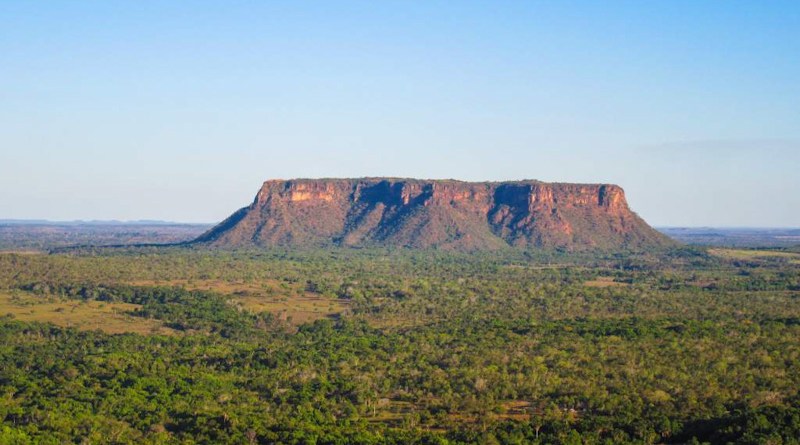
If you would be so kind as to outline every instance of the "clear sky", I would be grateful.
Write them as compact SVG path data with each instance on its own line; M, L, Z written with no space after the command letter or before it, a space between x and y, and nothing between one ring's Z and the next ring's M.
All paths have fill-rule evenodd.
M396 1L218 1L1 1L0 12L0 218L89 219L154 219L213 223L251 201L262 181L270 178L388 176L474 180L535 179L568 182L612 182L624 186L633 209L654 225L725 226L800 226L800 1L787 1Z

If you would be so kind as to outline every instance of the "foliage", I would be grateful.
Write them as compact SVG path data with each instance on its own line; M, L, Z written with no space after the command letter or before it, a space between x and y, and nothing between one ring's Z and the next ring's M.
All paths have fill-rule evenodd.
M37 296L138 304L137 317L156 318L182 331L178 336L121 334L112 335L2 318L0 329L0 443L286 443L293 444L396 443L454 444L471 443L770 443L797 444L800 433L800 269L793 263L768 261L748 265L693 249L676 250L663 255L483 254L371 250L282 251L223 253L166 248L65 255L0 255L0 288ZM352 303L337 319L323 319L294 328L265 313L251 313L230 302L235 296L168 286L134 284L178 279L262 283L289 299L310 291L332 300L346 299Z

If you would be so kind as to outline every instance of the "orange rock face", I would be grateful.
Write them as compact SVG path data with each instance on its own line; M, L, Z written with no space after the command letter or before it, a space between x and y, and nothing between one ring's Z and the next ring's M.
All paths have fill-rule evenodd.
M265 182L251 205L240 210L195 241L217 247L240 248L262 246L393 246L466 250L499 249L511 246L521 248L561 248L570 250L603 249L640 249L670 245L671 241L650 227L628 208L623 189L614 184L557 184L527 181L473 183L449 180L426 180L383 178L319 179L273 180Z

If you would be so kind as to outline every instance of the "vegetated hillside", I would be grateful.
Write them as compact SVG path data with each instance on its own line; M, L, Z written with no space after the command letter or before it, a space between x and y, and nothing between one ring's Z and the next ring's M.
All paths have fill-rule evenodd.
M317 179L273 180L265 182L251 205L241 209L197 239L195 243L227 248L283 246L312 247L335 245L360 247L385 246L463 250L490 250L510 247L527 248L558 248L572 250L603 249L642 249L667 246L673 243L669 238L656 231L629 209L622 188L608 184L568 184L531 181L469 183L452 180L426 180L383 178Z

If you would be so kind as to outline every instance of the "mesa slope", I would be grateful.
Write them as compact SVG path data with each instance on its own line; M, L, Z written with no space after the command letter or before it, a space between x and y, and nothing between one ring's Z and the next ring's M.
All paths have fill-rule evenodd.
M439 248L470 251L509 248L558 248L572 250L603 249L644 249L671 245L672 241L656 231L629 209L623 190L617 185L548 183L530 180L507 182L464 182L452 180L428 180L385 178L363 178L359 179L302 179L265 181L251 205L241 209L194 241L198 244L221 248L350 246L354 247L387 246L422 248Z

